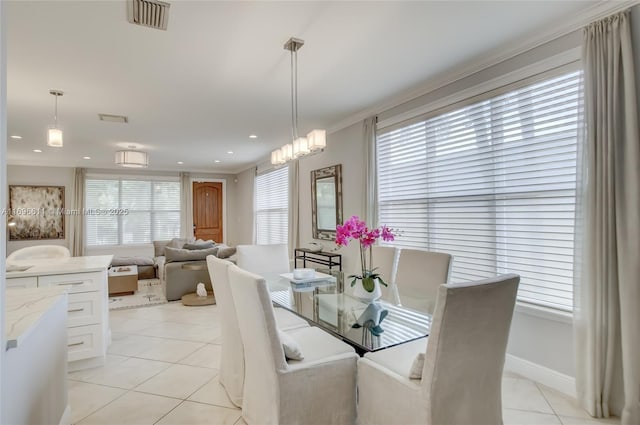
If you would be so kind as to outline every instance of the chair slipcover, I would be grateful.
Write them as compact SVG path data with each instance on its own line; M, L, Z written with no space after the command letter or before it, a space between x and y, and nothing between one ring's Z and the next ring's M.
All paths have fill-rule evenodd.
M398 262L395 282L400 302L403 306L428 313L433 313L439 286L448 282L452 260L452 256L448 254L414 249L401 249Z
M290 272L290 266L287 244L272 244L270 245L238 245L236 253L237 257L237 266L245 270L262 276L269 275L275 275Z
M39 245L37 246L27 247L19 249L10 254L6 259L6 262L23 261L39 259L65 258L71 256L69 249L63 246L55 245Z
M237 406L242 406L242 398L244 383L244 352L236 313L228 278L228 267L237 267L227 260L223 260L211 255L206 258L208 268L218 307L221 312L221 337L222 343L219 378L220 382L225 389L231 401ZM284 330L296 329L302 327L308 327L308 323L301 318L285 310L277 309L276 319L279 329Z
M396 248L394 247L382 246L372 246L373 266L377 268L376 272L379 273L382 279L387 285L386 287L381 284L382 299L383 299L393 304L399 304L399 300L396 293L395 282L395 276L396 272L395 268Z
M228 270L230 283L245 351L245 384L242 410L245 421L250 425L256 424L345 425L354 423L356 415L356 394L355 385L357 356L352 348L316 327L302 328L288 332L301 347L305 359L299 361L291 360L287 362L277 330L273 307L265 280L256 275L235 267Z
M519 280L519 276L511 274L472 283L440 285L430 334L426 341L421 340L365 355L358 363L358 389L359 393L358 420L360 425L415 424L442 425L460 424L487 425L502 424L501 385L506 348ZM420 351L424 350L427 345L421 381L409 379L408 374L412 362Z

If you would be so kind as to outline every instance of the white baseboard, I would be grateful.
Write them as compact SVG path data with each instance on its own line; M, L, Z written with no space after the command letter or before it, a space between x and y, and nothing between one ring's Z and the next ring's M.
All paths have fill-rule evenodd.
M71 424L71 409L69 404L67 404L67 405L60 420L59 425L67 425Z
M572 377L532 362L506 353L505 366L505 370L512 372L561 392L574 398L576 397L575 384L575 378Z

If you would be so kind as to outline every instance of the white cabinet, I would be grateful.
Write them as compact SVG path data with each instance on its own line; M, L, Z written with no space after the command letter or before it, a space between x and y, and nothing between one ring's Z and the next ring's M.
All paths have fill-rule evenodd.
M32 276L21 276L15 273L7 273L7 287L48 287L55 286L64 288L68 295L67 318L68 338L67 342L68 350L69 371L98 366L104 363L107 348L110 342L110 333L108 322L107 268L111 260L110 256L98 257L73 257L65 263L58 267L49 264L37 265L27 271ZM85 264L90 259L103 259L100 267L93 266L91 271L86 271L88 267L83 267L82 258Z

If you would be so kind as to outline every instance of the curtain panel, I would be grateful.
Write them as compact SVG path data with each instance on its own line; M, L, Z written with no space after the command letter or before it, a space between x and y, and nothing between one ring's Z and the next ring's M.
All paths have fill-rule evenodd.
M85 190L86 168L75 168L73 188L73 206L77 213L68 216L70 221L70 250L73 256L82 256L84 252L84 241L85 237L84 232L84 214L83 209L85 206Z
M583 53L585 94L585 135L579 162L578 192L582 199L577 209L577 221L580 225L576 242L579 246L575 263L578 268L575 282L576 380L578 399L592 416L607 417L612 414L620 416L624 425L640 424L640 280L640 214L640 157L634 64L630 25L630 12L626 11L591 24L584 29Z

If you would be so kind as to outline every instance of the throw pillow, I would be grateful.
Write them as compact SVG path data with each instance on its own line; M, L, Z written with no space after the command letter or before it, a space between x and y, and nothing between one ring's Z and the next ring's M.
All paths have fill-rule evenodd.
M283 346L284 353L286 358L292 360L303 360L304 356L299 345L295 339L285 332L278 330L279 337Z
M125 266L129 265L146 266L153 266L154 264L153 259L145 257L113 257L111 264L113 266Z
M221 259L225 259L228 258L236 253L236 248L234 247L229 247L225 245L219 245L218 248L217 257Z
M216 245L212 242L196 242L194 243L188 243L184 244L183 249L191 250L206 249L212 248Z
M183 246L187 243L193 243L195 242L195 238L191 237L192 238L181 239L183 238L175 238L170 241L167 246L167 247L178 248L183 248Z
M422 352L417 355L412 364L409 375L409 379L421 379L424 366L425 355L426 354Z
M197 250L177 249L179 248L166 247L165 252L166 262L198 261L205 260L208 255L212 255L215 256L218 250L217 247L206 249Z

